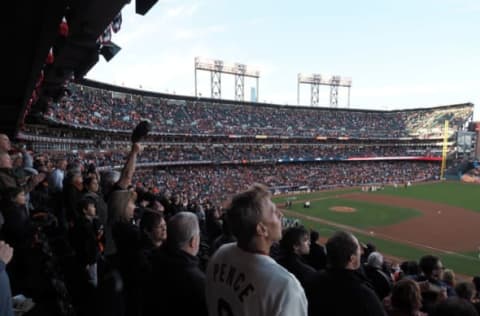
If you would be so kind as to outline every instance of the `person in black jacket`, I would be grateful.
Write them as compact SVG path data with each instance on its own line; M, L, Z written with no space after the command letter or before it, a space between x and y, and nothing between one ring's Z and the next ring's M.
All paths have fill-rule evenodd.
M126 316L133 316L142 315L142 309L143 285L150 272L150 264L142 248L143 234L140 229L133 221L135 207L136 195L135 191L125 190L118 190L111 193L109 204L109 212L107 229L111 224L111 232L116 250L116 254L111 261L116 262L121 276L123 280L123 291Z
M236 240L235 236L234 236L225 214L223 214L222 217L222 234L215 239L210 248L210 256L212 256L215 252L217 250L223 245L227 243L235 242Z
M72 296L74 303L77 307L77 311L78 315L91 315L95 309L94 305L95 299L94 291L98 284L98 266L100 259L101 253L98 241L99 233L101 229L96 216L95 200L88 198L83 198L78 202L77 211L79 215L69 233L69 237L72 248L75 250L75 259L71 264L70 277L71 287L70 292Z
M84 187L85 191L83 197L86 197L94 199L95 203L96 212L99 223L105 226L107 223L107 219L108 209L102 193L99 188L99 180L95 177L89 177L84 180Z
M448 316L452 315L459 316L479 316L475 309L473 305L469 302L463 299L456 297L451 297L447 299L440 302L433 307L433 311L427 315L436 316Z
M70 238L72 246L75 250L77 262L91 283L96 286L98 281L96 272L97 268L97 263L100 258L101 251L99 247L98 239L102 229L96 215L96 211L95 200L88 198L84 198L79 201L78 212L83 215L79 217L70 232Z
M381 269L384 263L383 256L378 252L374 251L368 256L367 263L364 267L365 273L371 284L373 288L377 294L380 300L382 300L390 294L393 285L393 281L390 275L386 273Z
M214 241L221 235L222 235L222 213L220 209L216 207L212 207L208 206L206 209L206 226L208 241L209 245L213 245Z
M163 213L157 212L147 208L145 209L140 222L140 228L143 234L142 239L142 248L147 258L151 257L152 252L159 248L166 242L167 236L167 225L164 218Z
M18 253L18 249L25 249L30 248L33 241L33 229L27 208L26 203L25 191L19 187L6 190L6 194L8 197L8 202L3 205L3 215L5 222L3 228L3 234L6 242L10 244Z
M444 268L440 258L432 255L426 255L420 258L419 264L422 274L416 278L416 281L421 283L422 297L422 311L428 314L430 314L438 301L446 296L450 297L455 296L454 289L442 281L443 272Z
M5 194L8 200L1 211L3 212L4 222L2 229L2 234L5 242L11 245L15 250L15 255L8 266L8 271L12 288L12 293L16 294L31 289L32 285L29 278L31 278L35 270L35 266L32 265L32 245L34 241L34 228L32 224L27 210L25 192L22 188L17 187L8 189Z
M325 246L321 245L319 240L320 236L318 232L313 229L310 233L310 250L309 254L305 257L308 264L317 270L322 270L326 268L326 255Z
M147 288L144 315L168 315L185 316L194 315L198 316L207 315L205 296L205 275L199 268L199 262L197 257L200 241L200 230L196 214L185 212L180 212L173 216L167 223L167 243L152 255L152 274Z
M66 221L62 218L64 214L58 214L59 220L64 226L68 227L78 219L82 215L78 213L77 208L78 203L81 199L83 194L83 179L80 167L73 169L68 171L63 184L63 200L64 204Z
M386 315L381 303L374 291L368 287L366 280L360 274L355 271L359 269L361 262L361 250L357 239L351 233L340 231L334 234L328 241L326 245L328 266L327 270L319 273L307 283L306 288L310 316L324 315L335 316L382 316Z
M308 231L302 226L295 227L291 227L286 230L280 242L282 253L277 261L281 265L294 275L300 282L303 287L307 280L315 274L315 269L304 262L301 256L306 255L310 252L310 237Z

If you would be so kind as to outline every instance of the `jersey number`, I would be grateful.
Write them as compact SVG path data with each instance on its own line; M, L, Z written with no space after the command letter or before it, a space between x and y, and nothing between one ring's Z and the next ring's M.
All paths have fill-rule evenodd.
M221 298L219 300L218 298L217 309L217 315L220 316L234 316L231 308L230 304Z

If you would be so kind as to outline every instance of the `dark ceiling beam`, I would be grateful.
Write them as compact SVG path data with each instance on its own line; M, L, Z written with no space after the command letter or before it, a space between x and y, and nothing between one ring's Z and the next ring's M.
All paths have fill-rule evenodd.
M11 3L6 3L4 10L10 18L5 24L9 26L0 30L0 35L4 42L3 51L4 66L2 73L4 78L0 98L0 132L7 132L10 137L14 137L17 130L23 121L24 113L37 81L41 70L44 69L44 83L40 91L40 107L43 108L49 97L48 93L54 93L61 89L66 80L70 80L74 74L76 79L80 79L98 62L98 48L96 41L114 18L130 0L110 0L106 1L92 0L45 0L41 1L25 0L18 0ZM66 16L69 27L69 36L63 39L58 32L62 16ZM53 45L55 61L52 65L44 65L49 50Z

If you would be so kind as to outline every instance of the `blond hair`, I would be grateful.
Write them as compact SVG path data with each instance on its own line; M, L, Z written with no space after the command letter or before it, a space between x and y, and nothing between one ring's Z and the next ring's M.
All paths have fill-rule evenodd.
M227 210L227 220L233 234L237 238L239 246L247 246L255 235L257 225L261 220L262 214L262 210L265 206L265 204L269 199L271 195L266 186L257 183L253 185L246 191L239 193L232 198L231 203Z

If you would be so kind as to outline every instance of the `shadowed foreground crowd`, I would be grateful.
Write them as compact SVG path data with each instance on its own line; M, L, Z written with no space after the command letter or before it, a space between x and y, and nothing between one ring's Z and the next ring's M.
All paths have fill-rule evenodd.
M245 191L236 194L221 208L205 198L197 199L180 191L162 195L132 185L141 145L133 143L122 171L101 174L94 168L60 159L53 168L40 156L33 161L25 150L20 164L13 166L9 137L0 133L0 315L24 314L29 315L215 315L468 315L477 315L480 280L476 278L470 282L457 282L453 271L445 270L439 257L427 255L416 261L393 264L386 261L373 244L363 245L349 232L337 231L323 245L317 232L307 230L296 221L286 220L270 198L270 193L264 185L255 184Z

